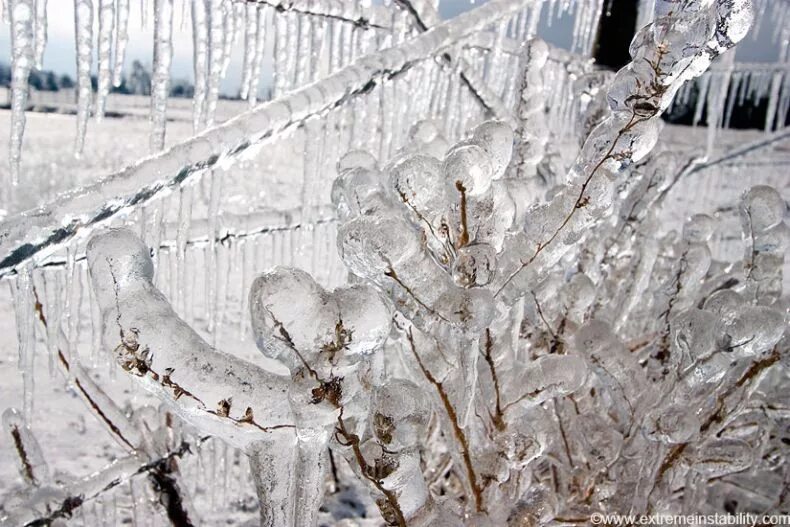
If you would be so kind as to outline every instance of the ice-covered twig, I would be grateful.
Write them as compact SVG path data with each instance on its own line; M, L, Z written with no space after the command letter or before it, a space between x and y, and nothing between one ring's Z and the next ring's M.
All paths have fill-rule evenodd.
M388 12L375 5L364 7L361 3L353 2L333 2L326 0L240 0L247 3L273 7L276 11L290 12L349 23L363 30L372 28L379 29L387 29L391 20Z
M512 115L505 107L500 98L488 88L486 82L477 75L469 63L461 57L449 52L442 54L443 59L450 68L457 68L460 79L474 97L489 113L491 117L507 121L512 121ZM417 28L421 31L425 31L441 22L441 18L436 8L432 3L425 0L395 0L395 4L407 11L414 19Z
M3 412L2 423L11 437L12 443L19 462L20 473L27 484L33 487L37 487L50 484L51 475L47 464L42 453L40 446L32 431L25 421L20 411L14 408L8 408Z
M235 357L215 350L204 341L174 313L170 305L152 283L153 265L148 248L129 230L115 229L95 236L89 243L87 255L92 283L102 314L104 344L114 352L121 367L147 389L162 399L184 420L242 448L274 431L293 429L293 419L288 408L280 403L288 385L287 378L267 372Z
M90 411L109 432L112 437L135 458L142 458L147 455L149 461L156 459L159 454L158 446L147 440L145 434L133 424L127 416L95 382L75 358L67 356L62 350L69 347L65 345L58 350L58 362L68 379ZM175 525L186 525L196 518L176 478L178 472L177 467L166 460L160 460L150 472L154 491L161 495L161 501L166 513ZM34 307L37 317L46 330L48 323L43 306L35 289L33 291L36 302ZM68 340L59 326L57 332L59 342L66 344ZM81 505L84 501L70 500L67 505L74 507ZM32 453L32 460L42 457L35 455L35 448L24 449Z
M523 271L540 257L569 227L573 230L580 228L577 212L589 207L591 199L587 192L600 172L609 172L612 178L621 170L645 156L654 147L658 133L658 118L670 103L674 95L684 82L702 73L715 57L732 47L745 36L752 22L751 3L747 0L718 0L707 5L686 9L669 10L649 25L641 29L634 39L631 49L633 61L618 72L609 91L609 100L612 114L594 130L586 140L571 172L570 183L565 192L558 192L555 201L567 200L571 205L557 225L549 229L549 234L537 240L530 256L520 259L520 264L505 279L497 291L497 296ZM569 201L568 194L577 196Z
M100 497L133 478L141 475L149 476L174 460L179 459L192 452L192 448L204 442L209 437L204 437L192 442L184 441L161 456L154 459L149 459L141 453L135 453L114 462L98 472L73 483L61 492L44 494L35 496L0 518L0 524L4 527L20 526L29 527L48 525L57 519L69 519L75 511L87 503Z

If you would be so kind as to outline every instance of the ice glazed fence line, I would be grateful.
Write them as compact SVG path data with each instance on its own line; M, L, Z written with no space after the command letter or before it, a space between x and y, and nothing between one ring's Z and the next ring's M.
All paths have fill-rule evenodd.
M435 27L401 45L365 56L326 78L256 108L173 147L81 189L77 189L40 208L22 213L4 222L0 228L0 276L5 276L30 259L40 260L76 236L86 234L90 229L120 213L140 206L158 194L172 190L188 180L200 177L213 167L225 164L251 147L272 139L322 113L345 104L351 99L364 95L379 83L396 76L411 68L414 64L435 56L474 33L499 20L515 14L536 0L495 0Z

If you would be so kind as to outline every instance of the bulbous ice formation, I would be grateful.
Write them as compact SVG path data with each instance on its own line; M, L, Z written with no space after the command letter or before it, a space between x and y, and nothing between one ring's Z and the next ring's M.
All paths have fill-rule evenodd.
M309 366L319 372L331 371L333 367L352 364L379 349L389 334L390 312L378 293L369 286L357 285L326 292L307 272L296 269L278 267L257 277L252 284L249 301L253 329L259 348L268 356L282 362L293 371Z

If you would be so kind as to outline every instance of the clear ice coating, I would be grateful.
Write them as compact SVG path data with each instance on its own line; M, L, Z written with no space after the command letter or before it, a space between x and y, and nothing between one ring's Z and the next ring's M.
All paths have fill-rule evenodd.
M520 62L519 85L510 87L516 122L488 120L453 138L454 114L404 126L384 95L397 75L362 99L356 135L368 119L407 141L358 150L374 141L353 142L338 161L330 198L336 209L338 251L352 277L334 290L303 269L269 265L285 254L294 261L319 234L318 224L303 223L265 246L228 228L223 169L209 169L211 180L174 187L173 202L146 203L130 228L94 232L87 246L88 290L80 284L81 253L66 255L68 309L59 314L58 283L43 286L39 268L19 266L13 287L24 389L22 411L6 410L3 428L15 443L22 481L32 501L4 496L0 520L14 526L39 521L62 504L88 509L68 497L92 499L120 482L128 483L136 519L163 502L162 482L180 485L182 511L194 519L193 502L212 501L208 524L228 501L227 481L249 465L262 526L356 525L358 518L400 526L520 526L586 522L592 513L759 511L782 503L787 451L787 304L782 273L787 243L787 203L779 192L763 185L750 189L735 208L741 213L743 258L722 262L711 249L726 227L716 216L692 214L679 232L665 234L657 214L668 191L691 160L656 148L659 115L685 76L705 70L712 57L741 38L750 23L747 1L678 2L656 1L653 23L642 29L632 48L633 62L612 79L584 78L591 100L579 128L585 144L570 170L552 162L555 124L548 116L550 51L537 39L491 62L498 72ZM254 101L266 37L277 47L277 91L312 79L311 60L338 65L351 57L303 56L295 48L330 51L330 42L313 47L315 24L284 9L197 0L190 3L195 47L195 131L214 120L216 88L227 67L234 32L244 36L246 97ZM66 484L51 475L33 433L33 385L37 332L80 396L129 455L88 478ZM320 83L233 124L143 165L150 174L180 169L195 153L214 155L205 143L222 143L225 152L263 121L278 131L293 120L321 145L306 152L304 173L320 169L317 149L336 151L347 114L334 115L324 97ZM162 407L119 408L99 387L68 344L84 325L78 318L81 298L91 303L93 338L117 374L143 388ZM154 20L160 104L173 22L172 2L157 0ZM552 17L574 7L583 19L573 27L576 47L591 45L590 27L603 2L548 3ZM262 357L242 361L221 326L237 315L248 324ZM489 34L503 47L511 30L530 36L539 4ZM149 488L133 476L178 458L180 467ZM207 335L194 300L202 257L206 272ZM361 23L330 35L343 43L372 39ZM288 6L349 13L337 2L293 2ZM460 110L470 110L452 85L432 86ZM427 2L410 2L426 27L437 23ZM153 108L157 144L163 143L164 108ZM208 230L192 218L192 210L208 205ZM255 505L240 498L231 505L255 513ZM185 469L192 454L199 460L196 476ZM426 71L414 84L439 82ZM319 108L309 121L299 120L313 104ZM112 524L105 501L99 523ZM117 3L114 26L119 33L123 16ZM513 3L491 0L490 11Z
M155 4L156 8L154 19L154 61L151 84L152 99L151 104L151 116L152 128L150 144L151 151L155 152L164 149L166 126L166 112L167 102L170 92L170 70L173 54L172 34L173 30L173 0L156 0Z
M25 117L24 113L28 96L28 77L34 65L36 44L34 30L36 15L36 0L11 0L8 6L10 13L12 52L11 106L12 113L9 162L10 166L10 184L16 186L19 182L19 167L21 160L23 139L25 124Z
M116 15L115 8L116 10L115 0L99 0L98 18L99 24L98 43L97 47L98 63L98 86L96 98L96 105L95 112L97 120L101 120L104 116L106 100L109 93L112 82L114 63L112 59L112 47Z
M77 66L77 135L75 145L75 154L81 155L84 148L88 120L90 116L92 101L91 68L93 53L93 17L94 9L92 0L74 0L76 58Z

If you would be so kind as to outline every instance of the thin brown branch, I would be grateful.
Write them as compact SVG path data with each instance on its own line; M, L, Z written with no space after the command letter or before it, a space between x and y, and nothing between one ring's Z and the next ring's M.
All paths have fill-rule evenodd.
M371 28L382 29L391 29L386 27L372 23L369 18L362 16L356 18L352 18L339 14L328 12L324 12L315 9L312 2L308 5L301 5L306 3L292 0L285 1L281 0L241 0L242 2L267 6L274 8L277 12L291 12L313 17L339 21L351 24L357 28L367 30Z
M378 503L384 517L393 519L398 527L407 527L406 520L399 503L397 497L393 491L385 488L380 480L374 476L375 471L369 466L362 453L360 446L360 440L358 436L348 431L343 420L343 407L340 405L340 413L338 417L338 424L336 428L337 433L342 437L345 442L343 446L350 446L361 472L362 476L370 482L385 497L386 505Z
M500 431L504 431L507 425L504 420L504 411L501 404L501 393L499 381L494 360L492 356L493 348L493 340L491 334L490 328L486 328L485 333L485 341L484 346L485 352L481 352L490 370L495 394L495 407L493 416L490 414L495 427Z
M472 462L471 452L467 438L464 431L458 424L457 414L441 381L438 381L424 365L416 349L411 328L407 333L410 349L417 362L420 369L425 377L436 389L451 423L454 435L460 447L469 482L475 502L475 507L478 512L484 512L483 495L483 490L480 485Z
M467 206L466 188L461 181L456 181L455 186L460 194L460 203L461 225L461 233L458 242L458 249L469 244L470 239L468 227Z
M29 483L33 485L37 485L37 481L35 475L22 439L18 426L12 426L11 433L15 449L21 462L24 476Z
M393 280L405 290L407 294L413 298L420 306L433 315L445 322L449 323L449 320L434 310L426 304L416 295L412 289L403 282L392 267L392 266L383 274Z
M508 277L495 293L497 297L513 279L536 259L545 248L552 244L574 216L577 210L584 207L589 203L589 199L585 194L587 188L595 175L605 162L613 158L613 152L621 137L628 131L629 131L637 124L648 119L649 117L636 119L637 113L634 111L627 124L617 133L605 155L592 169L581 186L579 194L573 206L562 222L553 233L546 241L539 242L534 252L526 261L522 261L520 266L513 272Z

